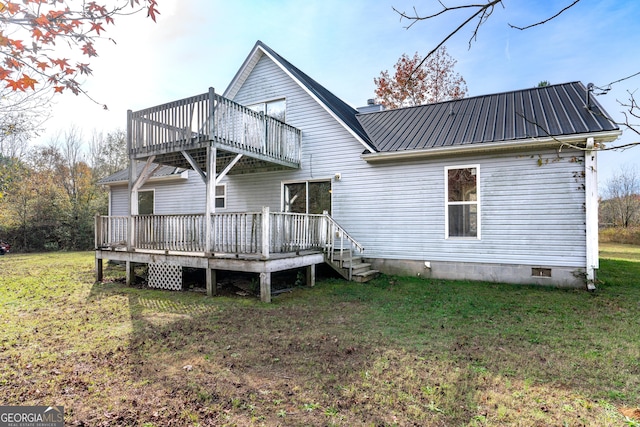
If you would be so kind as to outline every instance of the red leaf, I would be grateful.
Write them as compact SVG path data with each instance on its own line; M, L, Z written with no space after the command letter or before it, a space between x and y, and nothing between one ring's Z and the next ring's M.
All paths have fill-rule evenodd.
M77 66L81 74L85 74L88 75L92 74L92 70L89 68L89 64L79 63L78 62Z
M92 22L91 25L91 29L88 31L96 31L96 32L99 36L100 32L101 31L105 31L101 23L97 22Z
M88 57L97 56L97 52L96 51L93 47L93 45L91 42L87 42L82 47L83 54L90 56Z
M156 21L156 14L159 15L160 13L157 9L157 4L156 0L147 0L149 1L148 12L148 17L150 17L155 23Z
M24 91L24 88L23 88L21 83L20 80L16 81L10 79L6 79L7 83L6 87L9 88L9 87L12 88L13 91L15 91L19 90Z
M37 27L32 30L32 37L36 39L36 41L41 40L39 39L43 37L43 35L42 31L38 28Z
M52 64L54 65L58 65L62 71L63 70L69 67L68 60L66 59L51 59Z
M11 71L5 69L1 67L0 68L0 80L5 80L10 74L11 76Z
M16 59L7 57L6 59L5 57L5 64L10 68L18 69L21 68L21 64Z
M35 90L35 85L37 82L37 80L33 79L25 74L23 74L23 76L20 80L22 87L25 88L29 87L33 90Z
M6 6L8 10L11 15L15 15L16 13L20 12L21 8L21 7L19 4L10 2L8 2L7 1Z

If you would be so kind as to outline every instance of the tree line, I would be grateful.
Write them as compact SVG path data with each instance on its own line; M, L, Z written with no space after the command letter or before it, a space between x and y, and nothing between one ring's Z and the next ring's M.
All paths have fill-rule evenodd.
M612 227L623 228L627 228L640 226L640 172L636 165L622 165L619 169L604 185L603 198L600 203L600 226L604 228Z
M0 239L9 242L15 252L26 252L60 250L83 250L92 249L94 245L94 217L96 213L108 214L108 190L97 184L99 180L127 166L128 162L124 130L117 130L106 133L95 132L86 140L77 128L71 127L50 140L46 145L27 148L25 141L0 138Z

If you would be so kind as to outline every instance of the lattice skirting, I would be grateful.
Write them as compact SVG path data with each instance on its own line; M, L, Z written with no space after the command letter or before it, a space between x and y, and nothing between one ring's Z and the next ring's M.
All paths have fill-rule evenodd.
M182 290L182 266L165 263L148 263L148 287L172 290Z

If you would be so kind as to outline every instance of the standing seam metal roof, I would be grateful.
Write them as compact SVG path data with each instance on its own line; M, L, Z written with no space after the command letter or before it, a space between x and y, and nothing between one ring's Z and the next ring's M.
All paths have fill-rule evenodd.
M537 138L545 138L606 131L615 131L619 128L595 99L588 95L587 88L580 82L567 83L461 99L419 106L361 114L356 116L376 148L383 152L410 150Z

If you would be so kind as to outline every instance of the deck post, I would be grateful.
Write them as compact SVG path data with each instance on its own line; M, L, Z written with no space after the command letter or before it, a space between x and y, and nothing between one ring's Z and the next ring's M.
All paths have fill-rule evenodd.
M205 242L205 251L208 255L214 252L213 244L215 243L212 235L213 231L212 222L212 214L215 214L215 199L216 177L216 161L217 151L215 146L212 146L210 141L210 144L207 148L207 170L206 189L205 228L206 235Z
M126 273L126 285L130 287L133 283L135 279L134 264L132 261L126 261L126 267L125 265Z
M267 206L262 208L262 251L261 249L263 259L269 259L270 241L270 208Z
M102 282L103 278L103 259L96 256L95 260L96 278L96 282Z
M205 230L206 234L205 241L205 253L210 254L214 253L212 234L213 230L212 223L212 216L215 212L215 200L216 178L217 174L216 165L217 150L213 142L215 127L214 121L215 103L215 92L213 87L209 87L208 94L208 130L209 140L206 153L206 183Z
M306 282L307 286L313 287L315 284L316 268L316 264L312 264L306 267Z
M206 269L206 286L207 296L212 296L217 294L216 270L208 267Z
M133 114L132 110L127 110L127 132L126 136L127 140L127 153L129 156L129 176L128 189L129 193L128 208L127 235L127 241L126 243L127 251L131 251L134 246L133 238L134 234L134 225L132 216L137 214L138 205L137 202L137 191L134 191L134 184L136 177L136 163L132 155L133 127Z
M261 301L267 303L271 302L271 272L264 272L260 274L260 289Z
M102 232L101 227L100 214L96 212L95 219L95 224L94 229L95 233L94 240L95 241L94 245L94 249L98 249L101 244L103 243L99 240L101 240Z

